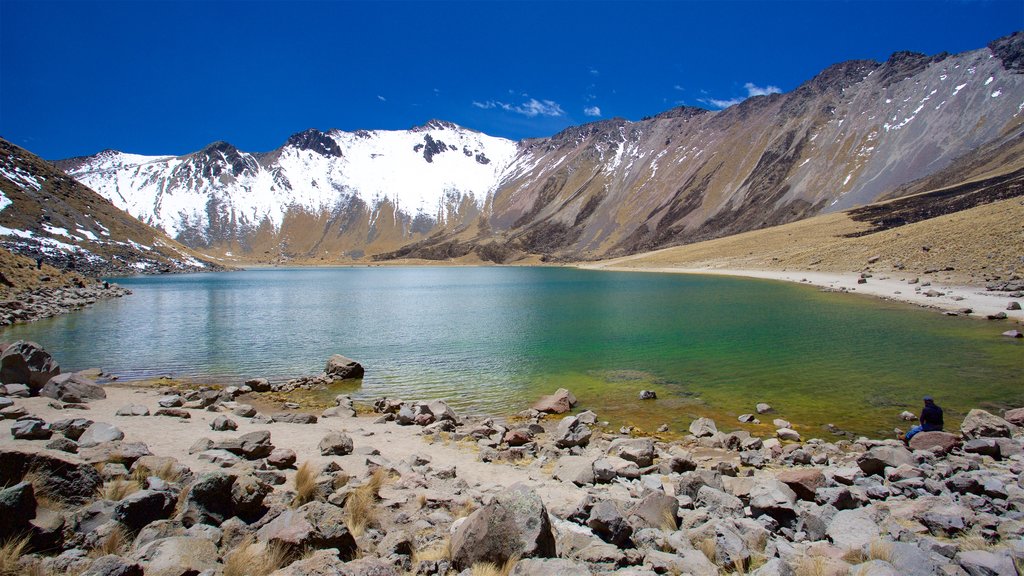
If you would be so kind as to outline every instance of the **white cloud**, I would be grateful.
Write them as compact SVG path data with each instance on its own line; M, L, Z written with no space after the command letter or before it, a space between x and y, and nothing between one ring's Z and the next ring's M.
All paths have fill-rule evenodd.
M601 73L595 68L590 68L589 71L590 74L594 76L597 76Z
M483 109L489 109L500 108L506 111L513 112L529 117L543 116L556 117L563 116L565 113L558 103L551 100L538 100L534 98L529 98L528 100L519 105L515 105L499 101L490 100L485 102L473 101L471 105Z
M584 114L588 116L596 117L600 117L602 113L598 106L592 106L584 108Z
M703 98L698 101L720 109L727 108L740 103L748 98L756 96L762 96L781 93L781 89L773 85L769 85L760 87L748 81L743 87L747 92L747 96L740 96L729 99ZM703 90L701 92L705 94L708 93Z
M377 99L381 101L382 102L386 102L387 100L386 98L380 95L377 95Z
M674 90L679 91L685 91L685 88L678 84L677 84L673 86Z

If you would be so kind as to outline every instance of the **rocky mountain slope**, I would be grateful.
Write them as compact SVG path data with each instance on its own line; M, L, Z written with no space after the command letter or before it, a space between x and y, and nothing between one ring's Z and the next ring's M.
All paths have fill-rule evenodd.
M271 153L250 155L221 142L184 157L141 157L111 151L58 164L122 208L166 230L186 245L263 260L287 258L340 261L368 256L446 259L474 254L486 260L509 261L533 254L561 260L596 259L715 238L860 206L887 197L909 194L1011 172L1024 166L1024 33L1016 33L981 49L956 55L896 53L887 62L851 61L832 66L790 93L754 97L718 113L684 106L635 123L618 118L570 128L551 137L512 143L438 121L406 132L302 132Z
M11 282L5 289L32 289L65 283L82 284L77 274L90 277L146 273L198 271L222 268L168 237L162 232L139 222L96 193L36 156L0 138L0 245L14 256L0 258L0 269ZM36 267L36 259L42 259L41 270L29 270Z

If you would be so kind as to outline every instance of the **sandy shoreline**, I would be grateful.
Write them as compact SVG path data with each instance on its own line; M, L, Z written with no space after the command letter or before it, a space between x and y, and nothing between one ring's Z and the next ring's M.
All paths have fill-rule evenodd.
M588 264L577 266L582 269L631 272L666 273L733 276L772 280L806 284L837 291L844 291L912 304L942 311L957 311L969 307L972 311L971 316L981 318L1004 312L1011 324L1024 324L1024 310L1006 310L1009 302L1022 300L1011 298L1007 293L991 292L982 287L947 284L911 273L904 275L878 273L867 279L866 283L858 284L860 273L842 273L811 271L786 271L709 268L653 267L633 267L617 265ZM926 293L933 290L943 294L939 296L927 296ZM913 284L908 283L918 277L918 282Z

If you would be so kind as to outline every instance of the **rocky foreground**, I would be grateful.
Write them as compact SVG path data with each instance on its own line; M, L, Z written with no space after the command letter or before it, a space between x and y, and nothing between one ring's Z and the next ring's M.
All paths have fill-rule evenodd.
M258 409L271 386L264 379L222 388L97 386L91 373L63 374L47 353L31 343L17 341L0 354L0 415L6 418L0 448L0 567L1 573L120 575L342 575L458 574L581 575L585 574L932 575L1017 575L1024 564L1024 435L1024 408L999 415L972 410L957 433L920 433L908 449L895 439L830 442L800 438L799 427L780 426L775 438L756 438L745 432L722 433L710 419L694 420L685 439L669 442L605 431L591 411L568 415L576 399L563 389L511 419L462 419L442 401L419 403L380 398L367 415L344 396L319 416L288 409ZM338 356L323 374L329 379L356 372ZM774 417L769 406L757 406L758 418Z

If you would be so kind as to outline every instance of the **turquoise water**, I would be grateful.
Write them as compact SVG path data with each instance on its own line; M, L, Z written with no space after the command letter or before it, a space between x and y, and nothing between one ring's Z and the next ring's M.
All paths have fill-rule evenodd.
M695 415L710 415L726 428L739 427L734 418L763 400L814 436L826 422L857 433L890 434L901 409L916 411L922 394L931 393L953 418L974 406L1024 405L1024 344L1000 336L1002 326L857 296L823 293L806 286L725 277L601 272L554 268L454 267L268 269L231 273L127 278L117 281L136 293L74 314L4 330L3 340L32 339L46 346L65 369L101 368L125 379L167 375L228 385L256 376L279 380L319 373L330 354L340 353L360 361L368 372L353 395L362 401L385 396L414 400L446 397L459 411L505 414L527 408L537 396L566 386L605 420L652 429L664 422L683 430ZM660 399L641 403L635 398L644 388L655 389Z

